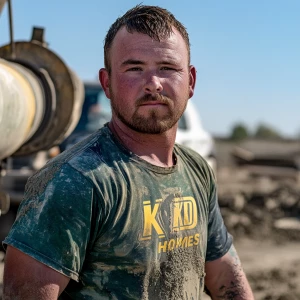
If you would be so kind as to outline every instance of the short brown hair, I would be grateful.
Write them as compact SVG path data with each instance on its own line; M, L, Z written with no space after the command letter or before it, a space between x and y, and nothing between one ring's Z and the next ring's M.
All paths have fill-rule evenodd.
M109 57L109 52L117 32L124 26L129 33L137 32L139 33L146 34L155 40L159 41L170 36L173 31L173 27L181 34L186 44L188 52L188 60L190 63L190 48L189 37L185 27L167 10L157 6L153 6L137 5L128 11L114 22L109 29L105 38L104 51L104 59L105 67L110 74L111 68Z

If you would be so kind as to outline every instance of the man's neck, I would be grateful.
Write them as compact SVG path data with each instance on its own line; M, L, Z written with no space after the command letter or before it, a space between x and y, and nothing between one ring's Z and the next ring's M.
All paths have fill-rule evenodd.
M162 167L169 167L173 166L176 162L173 153L174 146L176 135L176 129L175 127L162 134L145 134L137 132L129 128L125 124L118 122L112 120L108 125L110 129L114 135L125 147L138 156L148 162L154 165Z

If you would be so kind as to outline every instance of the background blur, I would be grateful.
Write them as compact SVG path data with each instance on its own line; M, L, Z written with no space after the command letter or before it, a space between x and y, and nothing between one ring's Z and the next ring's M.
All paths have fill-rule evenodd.
M253 135L262 122L286 137L300 137L299 113L300 109L300 20L299 16L300 4L298 0L279 1L265 0L242 1L238 0L216 1L152 1L143 1L143 4L158 5L169 9L186 27L190 35L192 64L196 66L198 73L196 92L194 98L199 108L204 126L215 136L225 136L231 134L233 125L242 122ZM14 0L13 5L15 40L30 39L32 25L46 27L46 39L51 49L59 53L83 80L96 80L99 67L103 67L103 39L111 23L130 8L142 2L132 0L122 1L112 0L103 2L95 0L83 1L60 0L46 1L32 0L28 1ZM6 7L3 11L0 20L0 45L5 44L9 41Z

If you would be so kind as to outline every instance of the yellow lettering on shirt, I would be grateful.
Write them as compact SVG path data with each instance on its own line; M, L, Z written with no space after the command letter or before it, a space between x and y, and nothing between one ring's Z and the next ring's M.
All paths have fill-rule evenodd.
M174 205L173 206L173 231L179 231L183 230L192 229L197 225L198 220L197 207L195 199L192 197L183 197L179 198L175 198L173 201Z
M194 245L198 245L199 243L200 234L195 234L194 236L195 242L194 240Z
M163 242L165 243L159 242L158 249L158 253L165 252L167 251L167 247L168 243L167 241Z
M199 243L199 239L200 235L198 234L194 234L196 235L187 236L183 238L171 239L167 241L167 240L159 242L158 247L158 253L164 252L171 251L178 248L187 248L198 245Z
M156 232L159 236L164 237L164 233L157 221L156 218L157 213L160 205L160 203L155 203L155 204L152 211L151 208L151 204L147 204L150 202L146 201L144 203L144 225L143 236L142 240L146 239L150 239L152 234L152 228L154 228ZM158 202L159 202L159 200L155 201Z

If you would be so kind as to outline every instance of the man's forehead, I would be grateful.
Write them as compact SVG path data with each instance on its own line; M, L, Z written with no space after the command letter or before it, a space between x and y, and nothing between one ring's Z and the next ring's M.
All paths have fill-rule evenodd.
M186 44L183 38L179 32L174 28L170 35L164 38L160 38L160 40L155 39L146 34L135 31L131 32L130 33L124 25L117 33L112 44L112 48L114 48L114 46L123 47L128 48L126 47L131 47L138 48L142 45L143 41L145 43L151 43L149 46L153 47L155 44L160 46L161 47L168 44L168 45L173 44Z
M170 33L170 34L163 36L158 35L159 39L159 40L153 37L153 39L149 34L145 33L139 32L136 30L128 31L128 30L125 25L121 27L116 34L114 41L119 39L131 37L133 36L143 38L143 37L147 39L149 38L153 40L153 41L162 42L163 42L171 38L173 37L171 36L181 36L181 34L173 27L171 32Z
M189 50L181 34L174 28L170 36L160 41L153 39L146 34L137 32L135 31L131 33L123 26L116 35L109 51L110 62L114 65L124 65L124 61L133 60L139 60L145 62L155 62L159 65L162 61L174 64L184 63L182 64L189 64Z

